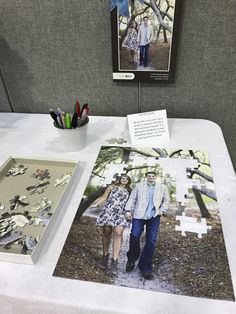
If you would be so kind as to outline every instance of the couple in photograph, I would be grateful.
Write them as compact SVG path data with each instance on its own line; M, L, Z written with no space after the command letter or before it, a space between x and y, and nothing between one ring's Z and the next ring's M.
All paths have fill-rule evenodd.
M137 65L147 67L148 65L149 47L153 36L153 32L151 24L149 24L148 18L146 15L143 19L143 21L139 27L136 21L133 21L131 26L132 27L128 28L126 39L125 37L124 42L130 52L131 56L131 62L135 65Z
M145 279L153 279L152 266L152 261L154 250L156 245L161 215L166 213L168 209L169 195L167 187L160 183L156 182L157 176L155 172L150 171L146 173L146 180L136 184L132 191L130 187L131 179L128 175L121 175L118 179L115 184L108 186L104 194L93 203L92 207L96 207L105 203L97 219L96 224L102 228L103 233L102 237L103 251L102 265L105 270L108 266L109 252L109 247L113 232L113 246L111 262L111 271L115 276L118 272L118 260L120 253L123 237L124 229L132 222L130 237L129 249L127 253L128 260L126 266L126 271L131 272L135 267L135 263L139 258L138 267ZM146 225L146 241L140 257L140 238L144 230Z

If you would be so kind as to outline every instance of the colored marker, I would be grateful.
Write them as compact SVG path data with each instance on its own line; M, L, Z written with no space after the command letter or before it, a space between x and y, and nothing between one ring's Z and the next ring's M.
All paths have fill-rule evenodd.
M80 105L78 99L76 102L75 109L76 114L77 112L78 117L81 117Z
M63 128L62 120L61 117L60 113L57 113L57 121L60 127Z
M76 128L78 125L78 116L77 112L75 112L72 117L72 123L71 121L72 128Z
M71 118L69 113L66 113L65 118L65 122L66 128L70 129L71 127Z
M53 120L55 121L56 125L60 125L59 124L57 120L57 115L51 108L50 110L50 114Z

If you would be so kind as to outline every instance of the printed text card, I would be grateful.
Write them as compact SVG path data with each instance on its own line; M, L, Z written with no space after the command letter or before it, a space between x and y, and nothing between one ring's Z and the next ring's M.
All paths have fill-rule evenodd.
M158 111L146 112L137 114L127 115L129 127L131 143L132 145L143 146L149 146L153 147L160 143L162 143L169 140L169 135L166 110L160 110Z

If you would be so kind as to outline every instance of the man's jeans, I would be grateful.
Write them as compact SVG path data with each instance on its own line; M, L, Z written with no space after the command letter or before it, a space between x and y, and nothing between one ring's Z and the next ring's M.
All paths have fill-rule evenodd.
M141 219L137 219L133 218L132 223L132 228L130 236L130 248L127 254L129 261L135 262L139 258L140 252L140 239L139 241L141 235L144 230L144 226L146 225L146 242L143 250L138 264L138 268L143 272L152 272L152 260L154 251L156 244L158 232L160 221L160 216L157 216L148 220Z
M149 45L151 44L148 44L144 46L140 46L140 65L142 65L143 64L146 68L148 63Z

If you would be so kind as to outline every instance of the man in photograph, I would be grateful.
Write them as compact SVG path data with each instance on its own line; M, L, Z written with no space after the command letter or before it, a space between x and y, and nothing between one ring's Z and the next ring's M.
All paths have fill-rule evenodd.
M140 66L148 67L148 56L150 43L152 39L153 35L153 33L152 26L149 24L147 15L143 18L143 22L139 28L137 38L137 43L140 47Z
M127 220L132 220L132 227L130 237L130 243L129 250L127 254L128 260L126 266L126 271L130 272L134 269L136 260L140 257L138 267L145 279L153 279L152 268L152 263L153 255L156 244L161 215L167 213L169 200L169 195L167 186L156 181L157 177L155 172L146 172L146 181L136 184L132 191L129 199L125 207L125 216ZM144 226L146 226L146 241L141 256L140 255L140 238L144 230Z

